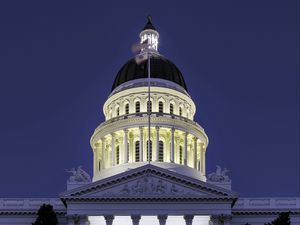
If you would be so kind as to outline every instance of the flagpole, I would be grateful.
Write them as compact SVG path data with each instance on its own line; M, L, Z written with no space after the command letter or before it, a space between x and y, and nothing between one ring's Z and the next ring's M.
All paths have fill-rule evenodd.
M151 55L149 51L149 49L147 53L148 55L148 102L147 106L148 110L147 109L148 113L148 163L150 164L151 159L150 158L150 132L151 134L150 129L150 114L151 116L150 107L151 100L150 95L150 59ZM152 109L152 104L151 107Z

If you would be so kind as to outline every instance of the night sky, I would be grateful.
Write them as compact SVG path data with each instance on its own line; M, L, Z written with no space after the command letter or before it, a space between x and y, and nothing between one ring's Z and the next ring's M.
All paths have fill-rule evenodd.
M103 121L102 106L110 93L114 77L125 62L132 57L131 45L139 40L138 35L145 24L147 15L151 14L155 25L160 34L159 52L176 64L183 74L190 93L197 106L196 121L205 128L210 140L207 152L207 171L212 173L216 165L228 168L233 182L233 189L243 197L299 196L300 169L299 164L299 8L298 1L257 0L241 1L47 1L21 1L1 0L0 5L0 173L0 197L57 197L59 193L65 190L68 175L64 170L81 165L92 175L92 151L88 143L94 129Z

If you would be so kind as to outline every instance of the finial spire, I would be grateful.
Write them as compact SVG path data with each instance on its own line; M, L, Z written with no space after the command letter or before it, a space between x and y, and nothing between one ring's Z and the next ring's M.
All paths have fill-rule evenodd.
M148 22L149 24L149 22L152 23L152 19L151 15L149 15L147 16Z
M143 29L144 30L155 30L156 32L156 28L153 26L152 22L152 18L149 14L147 17L147 22Z

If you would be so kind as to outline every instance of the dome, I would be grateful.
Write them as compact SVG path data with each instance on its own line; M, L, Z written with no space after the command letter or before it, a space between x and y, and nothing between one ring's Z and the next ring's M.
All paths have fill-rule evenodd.
M187 91L187 88L182 74L178 68L169 60L162 56L158 54L151 55L150 67L151 65L151 78L157 78L166 80L171 81L181 86ZM112 91L117 87L125 82L137 79L146 78L148 77L147 60L140 64L136 63L134 58L125 63L119 71L116 77L112 86Z

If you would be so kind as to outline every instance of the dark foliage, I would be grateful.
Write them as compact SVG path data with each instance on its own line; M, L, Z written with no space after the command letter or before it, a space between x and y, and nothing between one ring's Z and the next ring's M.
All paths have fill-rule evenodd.
M38 212L38 216L36 220L32 225L56 225L58 224L57 217L53 209L53 206L49 204L43 204L40 208Z
M289 219L290 212L284 212L280 213L278 217L270 223L266 223L265 225L290 225L290 217Z

